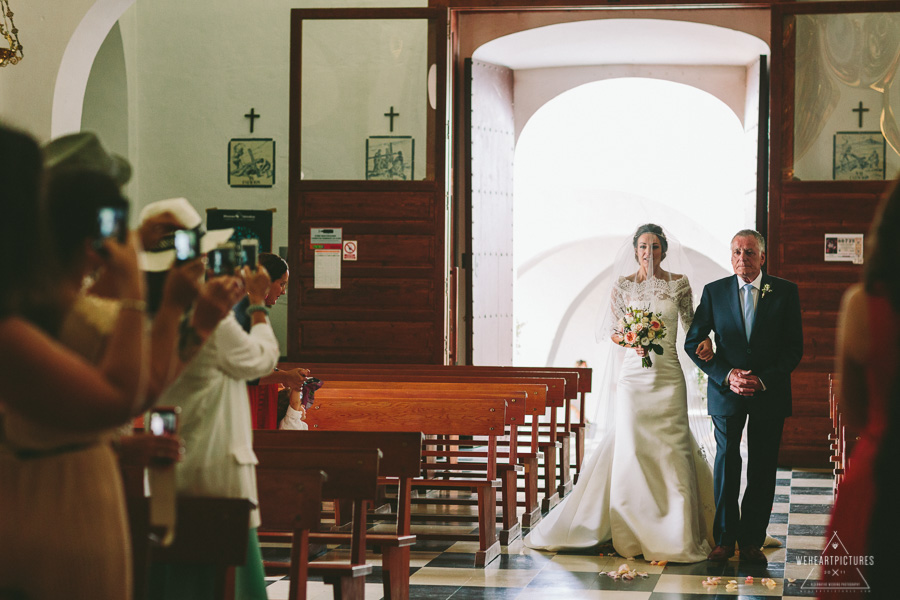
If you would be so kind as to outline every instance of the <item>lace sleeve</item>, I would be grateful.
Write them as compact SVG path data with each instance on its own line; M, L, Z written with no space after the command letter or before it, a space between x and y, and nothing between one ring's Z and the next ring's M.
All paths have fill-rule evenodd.
M678 299L678 307L679 317L684 331L686 332L690 327L694 317L693 293L687 277L682 277L684 283L679 287L677 299Z
M603 333L608 338L613 334L620 320L625 315L626 301L623 288L620 284L613 285L610 301L609 312L605 329Z

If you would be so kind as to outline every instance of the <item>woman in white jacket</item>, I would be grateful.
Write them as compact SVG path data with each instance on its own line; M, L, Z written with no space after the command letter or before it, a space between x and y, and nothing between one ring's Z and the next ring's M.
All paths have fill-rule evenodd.
M184 442L185 456L175 469L178 495L246 498L258 504L255 471L257 460L252 448L252 428L246 381L271 373L279 358L278 343L267 316L268 312L264 302L271 280L263 267L253 272L245 267L242 274L250 301L247 311L252 324L248 334L231 314L222 320L192 361L158 400L159 405L181 407L180 434ZM170 600L182 598L212 598L216 576L212 569L192 566L169 566L152 570L150 597ZM236 599L266 599L264 574L256 531L260 522L258 509L251 513L247 563L236 570ZM189 343L192 336L189 330L182 341Z

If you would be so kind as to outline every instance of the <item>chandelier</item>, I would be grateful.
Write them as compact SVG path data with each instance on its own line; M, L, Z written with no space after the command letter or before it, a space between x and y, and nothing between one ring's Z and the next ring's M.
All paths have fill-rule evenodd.
M0 16L0 67L4 67L8 64L16 64L23 58L22 47L18 39L18 30L15 26L13 20L13 13L9 7L8 0L0 0L0 11L2 11L2 16ZM2 44L5 39L5 46Z

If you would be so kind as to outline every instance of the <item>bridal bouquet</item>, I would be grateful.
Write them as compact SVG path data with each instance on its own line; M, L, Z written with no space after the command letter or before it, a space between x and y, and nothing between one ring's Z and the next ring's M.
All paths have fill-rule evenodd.
M628 305L623 316L619 319L614 334L616 340L618 344L627 348L644 347L648 352L642 359L642 366L648 368L653 365L649 354L650 351L663 355L663 348L658 342L666 336L666 325L661 316L649 310L638 309Z

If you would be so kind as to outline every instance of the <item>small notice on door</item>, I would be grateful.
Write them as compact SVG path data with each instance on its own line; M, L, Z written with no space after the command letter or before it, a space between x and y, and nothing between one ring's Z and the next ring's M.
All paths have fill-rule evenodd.
M851 262L855 264L863 264L864 260L864 234L834 233L836 234L825 234L824 259L827 262Z
M343 241L343 261L357 261L357 249L358 251L357 242L354 240Z
M310 248L314 250L326 249L331 250L340 250L342 246L342 228L311 228L310 241Z
M341 289L341 249L329 250L315 249L314 272L314 288L319 289Z

